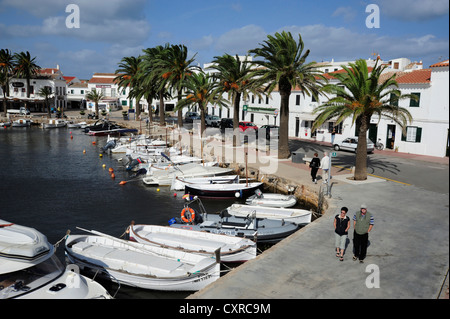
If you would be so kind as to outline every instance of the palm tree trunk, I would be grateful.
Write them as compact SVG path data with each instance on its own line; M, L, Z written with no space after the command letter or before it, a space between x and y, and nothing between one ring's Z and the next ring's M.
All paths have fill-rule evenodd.
M370 119L365 115L363 115L358 119L360 123L359 122L358 143L357 148L355 168L354 179L357 180L367 180L367 139L366 135L369 127L369 123Z
M183 126L182 109L178 110L178 120L177 118L178 126L179 128L183 127ZM182 98L182 95L180 90L178 93L178 101L179 103Z
M237 92L236 92L233 98L233 102L234 106L233 105L234 110L233 119L233 146L236 147L241 145L240 141L239 122L240 101L241 93Z
M48 118L51 118L50 108L49 103L49 99L47 96L45 99L45 105L47 109L47 114Z
M205 110L203 105L199 103L200 114L201 122L200 131L201 129L201 139L202 137L203 139L206 128L205 119Z
M99 116L99 108L98 101L95 101L95 111L96 117L98 120Z
M3 92L3 109L4 117L7 117L7 108L6 93L4 89Z
M160 122L160 126L164 126L166 125L165 120L164 103L164 99L163 95L164 91L162 91L164 90L160 91L160 104L159 108Z
M290 152L288 143L289 139L288 137L289 123L289 101L290 91L280 91L281 100L280 109L280 121L279 134L278 157L280 159L286 159L290 157Z
M149 119L149 124L152 125L153 121L153 115L152 108L151 104L152 98L148 98L147 101L148 105Z

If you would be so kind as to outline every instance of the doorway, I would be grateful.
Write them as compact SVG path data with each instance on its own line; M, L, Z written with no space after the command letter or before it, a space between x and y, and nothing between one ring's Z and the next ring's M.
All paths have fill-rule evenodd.
M378 126L375 124L370 124L369 129L369 139L374 143L378 142L377 141L377 136Z
M390 149L394 149L395 140L395 136L396 126L394 125L388 125L387 128L386 146L386 148Z
M296 117L295 133L295 137L299 137L299 135L300 121L299 117Z

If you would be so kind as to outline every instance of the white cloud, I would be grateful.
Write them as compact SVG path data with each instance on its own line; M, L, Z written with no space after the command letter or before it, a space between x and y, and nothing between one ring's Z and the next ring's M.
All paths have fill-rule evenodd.
M267 33L260 27L256 25L248 25L241 28L231 30L225 33L218 38L215 45L215 49L219 51L223 51L224 53L235 54L246 54L248 50L252 49L258 46L262 42L266 39Z
M355 10L351 7L339 7L334 11L332 15L333 17L337 17L342 16L345 22L349 22L353 20L356 16L356 14Z
M448 0L378 0L382 14L405 21L420 21L438 18L449 14L449 4Z

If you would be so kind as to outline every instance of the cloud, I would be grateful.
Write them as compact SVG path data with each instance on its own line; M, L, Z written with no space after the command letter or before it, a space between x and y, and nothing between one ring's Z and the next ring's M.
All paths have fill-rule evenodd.
M254 25L248 25L241 28L231 30L225 33L218 38L215 45L216 50L231 54L246 54L248 50L252 49L258 46L262 42L266 39L267 33L260 26Z
M337 17L342 16L345 22L349 22L353 20L356 16L356 14L355 10L351 7L339 7L333 12L332 17Z
M421 21L435 19L449 14L449 4L448 0L378 0L382 14L405 21Z
M310 59L316 61L327 60L344 61L353 60L361 58L369 58L373 52L379 53L384 60L401 57L408 58L412 60L422 60L429 59L432 61L441 55L448 55L449 50L447 38L439 38L431 34L418 37L410 37L382 36L371 33L358 33L343 27L330 27L320 24L315 25L301 26L288 26L277 31L287 30L291 32L294 36L300 33L305 44L305 49L310 49Z
M70 2L78 5L80 10L80 28L66 28L66 18L71 14L65 12L65 4L58 0L40 0L38 5L34 5L28 0L1 0L0 4L13 7L43 19L40 25L21 25L1 26L0 31L4 36L12 37L60 36L71 37L87 41L93 41L111 43L115 43L119 42L125 45L136 45L142 42L148 38L150 31L150 25L143 15L141 14L142 10L138 7L146 2L142 0L138 0L127 2L119 0L75 0Z

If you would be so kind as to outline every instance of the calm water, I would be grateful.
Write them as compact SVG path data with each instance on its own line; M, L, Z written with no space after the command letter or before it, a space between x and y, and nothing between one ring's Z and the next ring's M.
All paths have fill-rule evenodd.
M73 234L81 232L76 227L100 231L117 237L123 234L131 220L144 224L168 225L169 219L180 214L183 207L182 191L175 197L169 187L161 187L159 193L156 188L145 186L139 179L120 186L119 181L128 180L129 174L117 160L121 156L105 154L100 158L101 147L105 145L106 137L91 137L76 129L64 128L45 130L36 127L28 128L10 128L6 129L0 128L0 219L35 228L47 236L48 240L53 244L60 240L69 229ZM185 298L187 293L162 293L122 286L116 298ZM208 212L216 212L231 205L236 200L204 200L203 204ZM63 243L56 251L59 258L64 261ZM108 169L114 168L115 179L111 178ZM114 289L106 284L102 282L107 288Z

